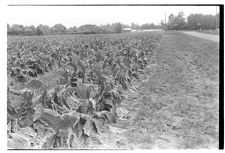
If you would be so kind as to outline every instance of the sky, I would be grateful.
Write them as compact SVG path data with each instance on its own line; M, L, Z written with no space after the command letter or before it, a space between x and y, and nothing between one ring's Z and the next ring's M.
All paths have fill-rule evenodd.
M11 25L13 24L32 25L36 26L40 24L48 25L53 26L58 23L62 24L68 28L70 27L83 25L86 24L95 24L97 25L110 23L119 22L130 25L132 22L140 25L145 23L149 23L160 24L161 20L165 20L165 13L168 21L168 17L172 12L175 16L181 11L183 11L186 17L192 13L196 13L209 14L216 15L216 6L7 6L7 23ZM219 12L219 8L217 6L217 12Z

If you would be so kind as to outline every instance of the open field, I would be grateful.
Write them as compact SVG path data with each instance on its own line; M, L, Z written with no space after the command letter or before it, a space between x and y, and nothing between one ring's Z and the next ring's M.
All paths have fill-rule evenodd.
M8 37L8 109L8 130L8 147L20 149L66 149L140 149L186 149L209 148L218 148L219 80L219 46L217 42L210 41L176 32L165 33L159 32L134 33L101 35L60 36Z

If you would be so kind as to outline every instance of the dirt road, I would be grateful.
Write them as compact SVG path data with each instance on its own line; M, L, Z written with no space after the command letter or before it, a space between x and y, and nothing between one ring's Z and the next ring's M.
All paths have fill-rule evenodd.
M219 36L215 35L202 33L190 31L183 31L183 33L197 37L209 40L217 42L219 42Z

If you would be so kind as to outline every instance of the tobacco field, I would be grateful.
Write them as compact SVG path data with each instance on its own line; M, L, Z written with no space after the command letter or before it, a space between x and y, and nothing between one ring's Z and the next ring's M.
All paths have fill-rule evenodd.
M7 140L9 149L130 149L175 148L182 149L205 148L216 148L218 144L218 78L217 55L207 64L206 59L212 54L208 50L219 49L216 44L211 45L208 41L196 40L178 33L165 34L161 32L145 32L141 33L103 34L87 35L57 35L35 36L8 36L7 59ZM201 44L202 48L190 45L197 42ZM204 54L201 50L206 50Z
M7 112L8 136L9 144L16 148L42 148L46 149L61 148L81 148L95 145L95 141L100 142L98 136L107 131L109 123L116 122L117 116L117 108L125 98L124 92L130 88L134 82L141 78L150 60L154 50L159 46L160 34L152 34L142 34L100 35L61 36L25 37L9 38L8 43L8 63L7 67L8 71L8 91Z

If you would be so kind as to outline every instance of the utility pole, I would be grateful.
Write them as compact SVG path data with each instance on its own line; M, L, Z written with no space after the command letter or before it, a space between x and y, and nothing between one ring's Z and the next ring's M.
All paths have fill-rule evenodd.
M200 14L198 14L197 19L197 27L201 32L201 30L200 17L199 18Z
M166 11L165 13L165 33L166 31Z
M217 29L217 5L216 7L216 31Z

